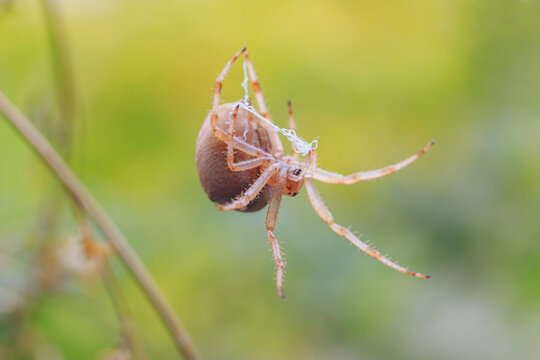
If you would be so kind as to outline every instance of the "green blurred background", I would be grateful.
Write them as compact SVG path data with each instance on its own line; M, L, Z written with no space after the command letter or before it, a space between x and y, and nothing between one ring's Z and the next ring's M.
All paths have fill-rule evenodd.
M179 314L206 359L540 359L540 1L481 0L297 1L98 1L66 0L55 2L66 35L73 78L75 104L71 164L127 236ZM305 194L283 200L276 233L287 254L286 300L280 299L275 292L274 267L265 232L265 210L252 214L217 211L201 189L194 164L195 137L211 105L211 88L220 69L246 42L273 116L279 125L287 126L286 100L293 100L299 134L308 140L318 136L320 167L344 173L375 168L401 160L435 138L437 145L414 165L388 178L349 186L320 184L318 188L335 217L410 269L431 274L431 280L414 279L392 270L363 254L332 232L314 213ZM0 123L0 358L95 359L118 343L119 324L99 275L68 273L50 290L31 295L24 286L39 273L49 275L36 256L45 248L57 249L78 231L68 200L36 156L3 119ZM36 0L0 1L0 88L48 135L59 116L51 49L42 3ZM115 261L114 268L131 309L140 338L151 359L172 359L178 357L166 331L128 273ZM224 85L224 100L235 101L241 96L241 66L236 65Z

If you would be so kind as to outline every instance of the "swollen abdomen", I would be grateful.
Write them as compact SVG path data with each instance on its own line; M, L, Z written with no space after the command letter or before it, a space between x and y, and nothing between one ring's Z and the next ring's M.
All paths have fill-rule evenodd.
M196 162L199 177L202 187L212 202L224 205L242 194L260 175L260 169L256 168L244 171L234 172L229 169L226 159L227 145L215 136L211 128L209 115L205 120L198 136L196 151ZM252 201L244 208L238 210L249 212L256 211L262 209L269 200L273 189L267 184L256 199ZM249 159L251 157L235 149L235 162ZM261 144L251 144L258 146Z

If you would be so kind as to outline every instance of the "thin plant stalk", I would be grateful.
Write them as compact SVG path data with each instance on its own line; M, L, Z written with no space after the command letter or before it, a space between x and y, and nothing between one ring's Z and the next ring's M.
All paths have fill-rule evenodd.
M117 226L80 180L40 132L12 102L0 90L0 111L6 118L21 134L25 138L71 195L73 199L86 215L92 219L116 251L138 283L167 328L174 341L179 352L188 360L201 359L188 333L174 313L173 309L144 265Z
M66 34L64 30L56 0L41 0L43 17L50 50L51 64L56 93L57 113L45 117L46 123L52 130L49 134L49 139L59 150L61 155L70 162L72 146L74 142L76 117L75 90L69 53L69 49ZM41 201L37 225L40 231L36 232L35 241L39 244L40 252L44 251L52 245L51 240L57 238L60 214L63 203L58 200L57 188L53 188L44 195Z
M118 318L120 324L123 337L129 348L134 359L135 360L148 360L148 357L145 352L135 327L133 320L123 293L114 274L114 271L107 258L103 258L100 271L104 286L110 298Z
M51 58L58 106L59 122L59 136L58 140L61 152L65 156L69 155L74 134L75 126L75 113L76 109L75 98L75 89L72 69L69 54L70 54L67 40L59 10L55 0L41 0L44 18L50 46Z
M145 352L140 339L136 330L132 315L119 283L115 276L114 269L107 256L105 250L99 248L102 246L94 236L90 225L84 217L80 209L76 206L73 210L78 223L83 242L87 244L89 242L92 247L100 249L98 253L86 254L92 256L100 256L99 270L105 289L108 294L119 321L122 335L122 342L127 345L134 360L149 360ZM86 251L90 251L85 247L88 245L84 245Z

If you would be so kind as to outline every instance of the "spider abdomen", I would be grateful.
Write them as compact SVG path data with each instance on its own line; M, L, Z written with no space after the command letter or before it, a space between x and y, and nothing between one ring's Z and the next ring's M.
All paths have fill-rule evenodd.
M208 114L201 128L197 139L196 152L196 164L201 185L211 201L223 205L230 202L243 193L261 174L261 167L242 171L231 171L228 166L226 158L227 144L216 137L212 130L210 118ZM238 137L244 139L248 143L267 152L271 152L272 148L267 131L253 115L241 108L236 119L233 134ZM252 212L262 209L269 202L272 192L272 187L266 185L257 197L246 206L238 211ZM226 132L229 125L230 115L233 111L234 104L228 103L219 106L217 127ZM251 159L253 157L240 151L235 151L235 162Z

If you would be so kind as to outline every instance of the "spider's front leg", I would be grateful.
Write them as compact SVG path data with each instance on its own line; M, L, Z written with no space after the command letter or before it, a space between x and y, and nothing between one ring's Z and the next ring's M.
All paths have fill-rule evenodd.
M246 51L246 47L244 47L236 53L227 63L224 67L216 80L214 87L213 101L211 113L210 117L211 125L213 132L219 137L217 126L219 105L221 93L222 85L226 75L228 74L232 65L240 55Z
M383 177L391 174L409 165L415 161L433 146L435 142L432 141L424 147L421 151L400 162L380 169L362 172L358 172L347 176L337 173L331 172L321 169L315 169L312 177L317 180L322 182L334 184L353 184L362 181L370 180Z
M267 236L270 243L271 244L277 272L276 279L277 290L280 297L285 298L282 288L284 268L285 266L285 262L282 257L279 242L273 232L275 228L277 217L287 176L287 168L283 166L278 174L278 179L273 191L268 210L266 220Z
M380 252L372 248L363 242L348 229L334 222L334 218L322 200L313 182L310 178L305 178L305 184L309 199L315 211L330 227L333 231L349 240L353 244L368 255L373 257L390 267L401 272L417 277L425 278L429 278L429 275L413 272L393 262L384 256L380 254Z

